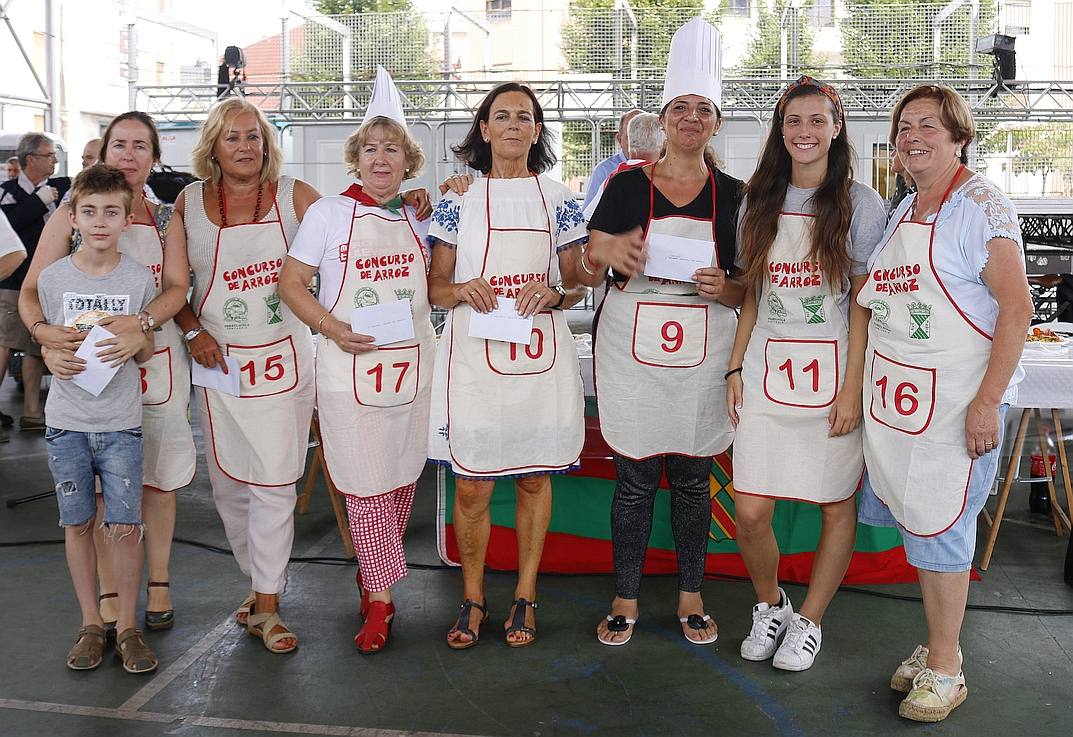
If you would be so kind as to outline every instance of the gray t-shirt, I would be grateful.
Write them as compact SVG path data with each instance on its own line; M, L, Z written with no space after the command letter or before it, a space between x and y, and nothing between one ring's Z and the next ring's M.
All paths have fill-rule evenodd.
M92 276L78 269L69 256L46 267L38 277L38 292L45 318L53 325L77 326L81 329L87 329L107 315L133 315L144 309L154 298L155 290L152 272L124 254L115 269L103 276ZM132 359L126 362L100 394L95 397L70 381L57 379L52 382L45 407L48 427L81 432L111 432L141 427L141 379L138 364Z
M880 244L886 224L887 217L886 204L874 189L858 181L853 181L850 190L853 210L848 237L847 246L851 260L850 273L853 277L868 274L867 265L872 254ZM817 190L813 188L799 188L790 184L781 211L808 214L814 214L814 209L811 198ZM736 262L740 268L740 252L742 241L742 225L747 205L747 199L743 197L738 213L738 251ZM844 316L848 317L849 284L846 279L838 302Z

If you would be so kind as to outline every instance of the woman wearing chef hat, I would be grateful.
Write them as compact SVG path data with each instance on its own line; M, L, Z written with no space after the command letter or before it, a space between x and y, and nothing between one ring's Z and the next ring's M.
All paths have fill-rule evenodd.
M729 447L733 433L724 403L715 400L724 393L724 374L736 327L735 308L741 304L743 287L729 276L735 253L735 214L739 205L741 183L718 170L708 143L721 124L721 63L718 31L699 17L676 30L671 44L660 119L666 133L666 148L659 161L619 173L611 179L589 224L591 240L581 259L579 275L590 286L604 285L610 271L610 286L597 318L595 346L595 378L602 433L613 451L618 477L611 515L616 594L609 615L597 625L597 638L606 645L624 645L632 636L655 495L665 471L671 487L671 514L679 567L678 617L686 640L699 645L716 641L718 627L704 609L701 591L710 522L709 477L712 457ZM657 267L657 258L641 261L647 243L648 254L686 246L698 265L679 275Z
M810 668L821 646L820 622L847 569L854 544L857 519L854 495L860 481L864 463L860 426L862 382L868 311L851 300L866 278L866 262L882 236L885 220L884 202L872 188L852 180L853 149L848 139L840 96L831 86L803 76L781 95L756 171L745 188L738 261L747 288L729 367L726 402L737 429L734 445L734 470L736 538L759 601L752 611L752 626L740 649L743 659L759 661L773 657L775 668L798 671ZM779 551L771 525L776 498L817 503L822 509L822 532L804 604L797 614L778 583ZM773 438L778 437L778 462L773 462Z
M343 150L349 172L360 179L341 194L322 198L308 209L280 277L280 295L301 320L319 333L316 367L317 409L327 469L336 487L345 495L351 534L359 565L360 612L364 621L354 643L363 655L378 652L386 646L395 612L390 588L408 573L402 541L412 506L417 481L426 461L431 369L435 345L427 293L427 258L424 242L429 222L421 223L399 193L403 179L418 176L425 155L408 130L399 92L387 71L379 66L372 97L361 126L348 137ZM374 316L405 302L401 315L409 325L405 337L369 335L373 328L352 329L351 314L357 307ZM319 301L306 289L316 271L320 274Z

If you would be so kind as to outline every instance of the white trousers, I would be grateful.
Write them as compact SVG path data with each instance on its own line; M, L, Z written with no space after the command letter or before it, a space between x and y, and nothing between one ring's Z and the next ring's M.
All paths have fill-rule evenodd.
M235 481L224 474L210 457L207 464L216 508L225 528L227 539L242 572L251 578L252 590L264 594L280 594L285 587L287 566L292 550L294 534L294 513L296 501L296 484L278 487L255 486Z

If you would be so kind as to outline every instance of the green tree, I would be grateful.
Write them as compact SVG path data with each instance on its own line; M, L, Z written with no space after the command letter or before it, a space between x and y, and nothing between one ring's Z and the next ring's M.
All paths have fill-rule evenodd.
M787 4L786 0L777 0L774 8L769 10L766 5L758 5L758 19L749 40L746 53L739 66L739 74L746 77L777 77L781 75L782 25L783 12ZM798 51L798 65L794 69L791 48L793 28L788 29L787 63L789 77L795 77L803 73L815 73L820 64L813 51L813 46L815 34L807 16L808 2L797 14L796 35Z
M994 155L1009 156L1013 174L1040 174L1041 196L1048 196L1048 180L1051 174L1057 172L1062 179L1059 189L1065 194L1073 183L1073 125L1055 122L1032 125L1001 125L979 141L978 152L983 156Z
M941 43L939 65L936 70L933 48L933 20L944 4L935 2L922 3L917 0L851 0L845 5L846 13L838 22L841 35L845 73L850 77L867 78L930 78L938 75L942 77L969 77L968 46L972 41L969 7L958 9L941 27ZM984 35L994 28L997 10L997 0L981 0L978 33Z

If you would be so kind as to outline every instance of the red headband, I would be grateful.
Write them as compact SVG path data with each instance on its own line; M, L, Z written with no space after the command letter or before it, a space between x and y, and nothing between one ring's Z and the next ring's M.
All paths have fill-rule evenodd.
M840 98L836 90L829 84L817 80L806 74L789 85L780 98L776 110L780 120L784 115L784 108L791 94L804 87L812 87L827 97L834 106L836 114L836 122L844 119L844 112Z

